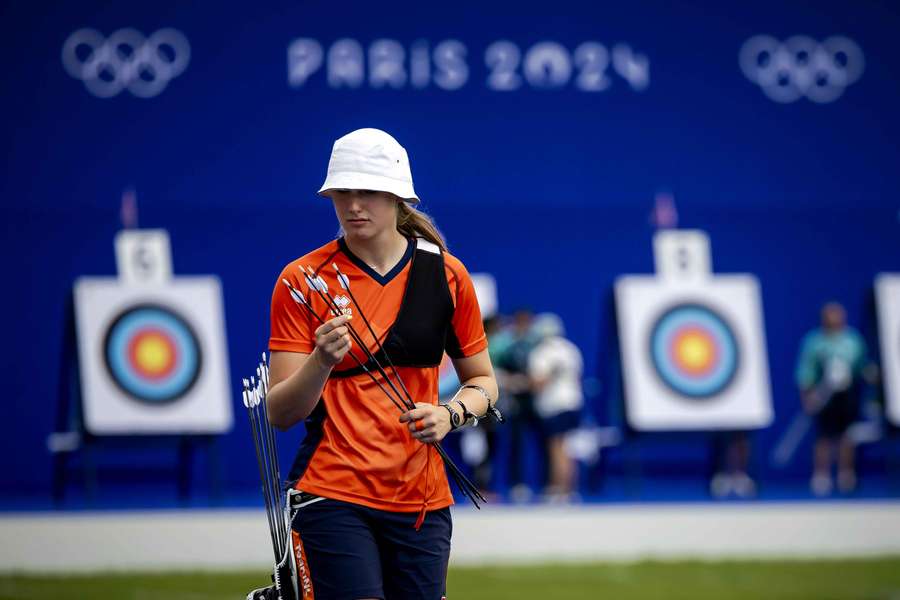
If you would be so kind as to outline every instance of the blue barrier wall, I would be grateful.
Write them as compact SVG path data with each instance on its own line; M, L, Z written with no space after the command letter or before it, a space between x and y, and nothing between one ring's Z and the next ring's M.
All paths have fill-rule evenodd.
M66 299L76 276L114 274L112 238L119 227L119 200L126 186L137 189L141 226L170 230L176 274L216 273L223 279L232 377L245 373L266 341L268 302L275 277L285 263L334 236L336 225L328 201L316 197L333 139L353 129L370 125L388 130L407 147L424 209L432 214L469 270L495 273L504 312L523 305L559 312L585 356L589 373L608 384L612 370L611 284L618 274L651 272L649 213L657 191L674 193L682 226L703 228L711 234L715 271L755 273L761 280L776 414L774 426L756 436L757 454L762 458L798 408L791 374L800 337L816 323L819 304L832 297L847 303L851 323L863 327L872 320L866 300L875 272L900 269L898 226L900 57L898 9L873 2L798 4L762 2L727 8L718 3L459 3L437 8L403 0L386 9L374 3L277 2L263 8L217 3L77 3L53 8L17 1L2 9L4 93L0 102L6 172L1 180L2 250L5 279L2 361L8 410L2 426L3 490L47 492L51 464L44 440L55 425ZM104 99L66 71L61 58L66 41L81 28L93 28L107 38L125 27L149 34L170 27L181 32L191 48L188 65L151 98L138 97L126 88ZM763 34L781 41L800 34L819 42L845 35L864 55L865 67L857 80L846 75L857 55L832 55L817 76L830 101L775 102L740 69L739 54L746 41ZM222 441L228 489L250 489L255 476L247 428L238 412L235 430ZM616 413L607 385L591 409L603 423ZM790 78L803 79L802 56L794 55ZM805 477L805 458L787 473Z

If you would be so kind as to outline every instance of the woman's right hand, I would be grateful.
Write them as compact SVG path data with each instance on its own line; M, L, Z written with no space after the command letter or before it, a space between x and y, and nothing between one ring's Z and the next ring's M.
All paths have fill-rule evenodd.
M316 342L315 355L322 365L331 368L338 364L350 350L352 346L352 342L347 323L352 317L351 315L340 315L326 322L316 329L315 334Z

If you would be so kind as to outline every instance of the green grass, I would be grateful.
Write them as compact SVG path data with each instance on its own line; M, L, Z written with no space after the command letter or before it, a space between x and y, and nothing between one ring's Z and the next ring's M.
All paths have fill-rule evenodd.
M900 558L874 560L755 562L648 562L633 564L596 564L502 568L456 568L450 571L447 596L451 600L553 599L558 600L605 599L625 600L662 599L683 600L803 599L826 600L862 599L869 600L900 600ZM33 600L64 598L68 600L223 600L229 598L243 599L248 591L265 583L267 578L262 572L137 575L126 574L60 577L0 576L0 599Z

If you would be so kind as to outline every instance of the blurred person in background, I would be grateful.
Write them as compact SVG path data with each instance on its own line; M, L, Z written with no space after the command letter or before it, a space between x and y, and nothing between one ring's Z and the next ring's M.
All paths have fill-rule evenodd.
M525 481L523 463L527 435L530 430L537 438L540 457L539 462L539 482L542 487L545 480L546 457L540 416L535 412L534 397L528 372L528 364L529 356L536 343L532 330L533 314L531 310L523 307L514 313L508 335L508 343L505 350L498 357L498 364L505 374L504 388L509 392L509 407L506 415L510 426L511 444L509 471L510 499L515 502L528 502L534 493Z
M750 436L748 431L726 431L715 433L713 439L714 467L715 471L710 483L710 493L717 498L723 498L731 494L741 498L747 498L755 496L757 491L756 484L748 473L751 450Z
M412 206L419 201L413 188L407 153L393 137L377 129L359 129L334 142L325 183L318 193L331 199L343 235L287 265L280 275L272 297L270 390L267 399L269 421L283 431L304 421L306 432L290 473L290 484L301 496L292 525L297 554L306 560L315 598L345 600L384 598L434 600L445 595L452 525L449 507L453 501L443 461L428 445L485 415L497 392L474 286L463 264L449 253L432 220ZM331 265L338 265L352 288L352 310L332 318L328 305L310 292L306 302L319 317L301 311L281 278L304 290L302 269L308 266L334 290L341 290ZM350 323L373 355L387 350L416 407L401 414L352 358L374 367L374 361L351 341ZM450 357L462 384L451 403L438 405L438 366L445 351ZM374 332L360 322L364 313Z
M840 491L846 493L853 491L857 484L854 441L847 435L848 428L857 418L859 410L861 385L863 378L871 379L873 366L868 366L866 345L861 335L846 323L846 313L842 305L836 302L827 302L821 310L821 326L808 333L803 339L796 369L796 381L804 410L815 419L816 437L813 456L814 468L810 486L815 495L822 496L830 494L833 488L831 470L837 450L837 484Z
M579 348L565 337L563 321L555 314L545 313L537 316L532 327L537 343L528 357L528 373L534 395L534 407L542 422L543 436L546 442L549 471L548 483L545 489L545 499L552 502L564 502L572 500L575 494L576 474L575 463L569 455L565 446L566 434L579 427L580 414L584 401L582 385L583 359Z

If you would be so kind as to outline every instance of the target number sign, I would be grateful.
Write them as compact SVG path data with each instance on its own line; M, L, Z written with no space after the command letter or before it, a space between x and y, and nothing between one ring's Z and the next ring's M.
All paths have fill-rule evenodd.
M170 243L168 232L162 229L121 230L115 237L115 244L117 267L119 279L126 283L139 284L163 284L172 278L172 263Z
M97 434L161 433L220 433L230 429L232 422L231 394L229 387L220 283L216 277L176 277L161 285L134 285L112 278L80 278L75 287L76 317L85 425L90 432Z

